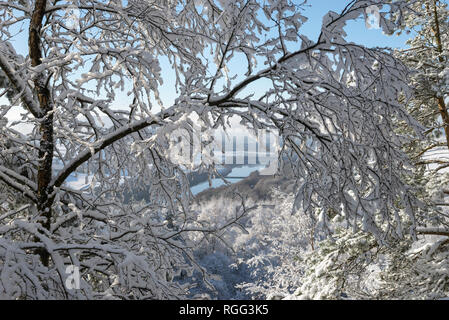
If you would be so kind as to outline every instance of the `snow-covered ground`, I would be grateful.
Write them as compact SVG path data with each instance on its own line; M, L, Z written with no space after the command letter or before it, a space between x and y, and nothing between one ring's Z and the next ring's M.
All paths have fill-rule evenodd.
M427 161L436 160L440 162L445 162L449 163L449 149L445 146L441 147L438 147L431 150L425 153L422 160ZM438 167L442 165L438 163L432 163L427 166L428 170L433 170L438 168ZM445 168L439 171L442 173L447 172L449 172L449 168Z

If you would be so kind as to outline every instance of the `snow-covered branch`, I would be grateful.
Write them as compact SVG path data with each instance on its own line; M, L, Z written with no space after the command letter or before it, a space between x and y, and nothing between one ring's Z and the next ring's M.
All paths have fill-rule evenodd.
M12 85L20 95L20 97L26 108L32 113L35 118L39 118L42 116L42 112L38 104L34 98L33 94L31 90L28 85L20 77L11 65L7 58L10 53L6 50L2 43L0 43L0 67L7 77Z
M425 235L432 235L449 236L449 229L438 227L430 228L432 227L418 227L417 229L417 233Z
M419 132L423 129L405 110L401 101L411 96L407 81L409 70L387 50L368 48L347 41L344 29L347 22L364 15L366 6L385 3L390 11L381 16L381 27L388 32L401 24L401 12L407 10L408 1L353 0L341 13L329 12L324 18L318 39L312 41L301 33L305 19L300 5L287 1L238 0L230 1L78 0L74 19L70 4L37 0L32 6L21 0L0 3L0 52L0 68L7 78L1 85L11 85L27 110L15 123L0 122L0 188L7 187L8 204L16 194L24 194L32 202L31 206L14 214L15 208L22 208L21 197L7 212L0 227L0 271L2 279L12 279L0 285L0 293L19 299L22 295L43 298L181 298L189 293L182 283L195 284L193 272L205 273L192 254L194 246L189 237L193 233L226 241L225 228L239 227L243 216L237 215L215 227L198 220L191 207L192 195L185 168L170 157L172 132L195 126L192 114L209 129L223 129L236 116L248 130L277 129L282 147L278 158L291 169L278 168L295 186L291 201L292 210L303 212L308 221L319 221L323 234L330 234L329 214L343 215L347 224L373 234L379 242L400 238L404 232L414 233L415 209L418 203L414 189L407 184L409 158L400 150L409 137L397 133L397 121ZM66 291L62 277L65 266L78 265L82 273L81 290L77 295ZM30 21L28 57L19 56L11 47L17 30L26 20ZM161 87L168 79L173 79L170 106L160 94ZM77 175L86 178L77 188L69 184ZM4 116L15 107L13 94L10 104L0 111ZM404 226L398 210L404 210L411 224ZM201 164L202 168L214 173L214 166ZM246 65L234 70L233 66L243 61ZM12 288L25 288L21 293Z

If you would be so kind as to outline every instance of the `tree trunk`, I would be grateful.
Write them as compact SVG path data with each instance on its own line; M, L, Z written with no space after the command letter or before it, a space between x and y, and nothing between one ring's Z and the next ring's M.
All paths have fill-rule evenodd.
M437 48L437 52L441 54L443 53L443 45L441 37L440 26L437 9L437 0L433 0L433 12L434 24L433 31ZM438 105L438 108L442 118L443 124L444 129L446 137L446 142L449 149L449 114L443 97L436 97ZM443 57L439 56L439 62L443 64L444 60Z
M439 97L437 98L439 111L441 115L443 123L445 133L446 137L446 142L449 149L449 116L445 102L443 97Z
M40 134L39 161L37 178L38 182L37 206L41 220L41 223L44 229L50 230L52 211L52 199L51 195L53 191L50 185L52 178L52 167L54 147L53 134L53 117L50 93L47 87L47 81L44 76L44 74L40 74L35 78L34 83L36 92L43 115L40 119ZM36 0L35 5L30 24L29 33L29 53L32 66L35 67L42 63L41 35L41 31L46 5L46 0ZM44 248L38 252L45 267L49 265L49 253Z

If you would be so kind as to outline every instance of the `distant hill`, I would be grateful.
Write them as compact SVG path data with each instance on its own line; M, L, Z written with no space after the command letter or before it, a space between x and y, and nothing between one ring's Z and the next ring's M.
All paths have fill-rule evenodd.
M254 200L271 200L272 190L275 186L285 192L293 192L295 181L286 177L274 176L261 176L257 170L248 177L236 183L230 185L226 185L216 188L210 188L200 193L195 196L195 201L200 202L213 200L214 198L227 197L232 198L234 193L237 192Z

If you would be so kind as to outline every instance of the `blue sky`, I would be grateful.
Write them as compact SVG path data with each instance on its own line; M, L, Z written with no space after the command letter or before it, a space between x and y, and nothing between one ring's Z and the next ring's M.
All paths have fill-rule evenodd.
M370 47L388 47L399 48L404 47L409 36L404 35L398 36L388 36L382 33L382 31L377 29L366 29L364 17L360 17L358 21L351 21L345 29L348 35L347 40ZM350 1L348 0L333 0L329 1L317 0L308 0L310 7L306 9L304 15L309 18L308 22L303 26L303 31L309 38L314 39L318 37L320 30L323 16L329 11L333 11L340 13Z
M370 29L366 28L364 19L361 17L356 21L350 22L345 29L348 35L347 39L356 43L372 47L378 46L381 47L391 47L398 48L405 47L406 41L411 35L391 36L384 35L380 29ZM307 17L308 21L302 26L302 33L312 40L316 40L320 32L323 16L329 11L334 11L340 13L351 0L334 0L330 1L318 0L307 0L308 5L305 9L303 15ZM164 71L163 77L164 79L164 84L160 89L161 98L167 108L173 103L176 96L174 89L175 80L173 72L168 71ZM13 44L18 52L26 55L27 49L27 33L28 25L23 25L25 32L17 36ZM125 92L118 94L114 107L123 108L129 105L131 98L126 96ZM162 58L160 61L162 65L162 70L170 70L167 59ZM263 90L263 83L259 83L248 90ZM240 61L232 62L232 66L236 66L239 72L247 67L240 68ZM5 103L4 98L0 98L0 103Z
M345 29L348 35L347 40L370 47L383 47L402 48L406 47L406 42L411 36L407 35L396 36L398 35L389 36L385 35L380 29L367 29L364 18L361 16L358 20L349 22ZM329 1L321 0L308 0L303 15L307 17L308 21L303 25L302 30L303 34L313 41L317 39L321 30L323 16L330 11L334 11L339 13L346 7L350 0L333 0ZM165 76L164 84L161 88L161 97L165 106L170 106L173 102L173 91L174 78L172 74L168 73ZM253 84L250 90L262 89L263 84L259 83ZM246 71L246 62L242 59L243 68L237 69ZM239 67L239 61L233 61L231 66ZM162 70L168 70L163 67ZM121 102L117 101L119 105Z
M380 30L368 29L365 27L365 23L362 17L360 17L359 21L351 22L346 29L348 33L348 39L355 42L369 46L383 46L400 47L404 46L408 37L404 35L399 37L395 36L384 36ZM329 1L323 0L307 0L307 6L305 9L304 14L308 19L307 23L305 23L302 29L303 33L311 39L316 39L319 34L323 16L329 11L334 11L340 13L351 0L333 0ZM26 37L20 36L18 36L14 44L18 52L27 52L27 44ZM24 29L28 30L28 25L24 24ZM25 36L25 32L22 34Z

